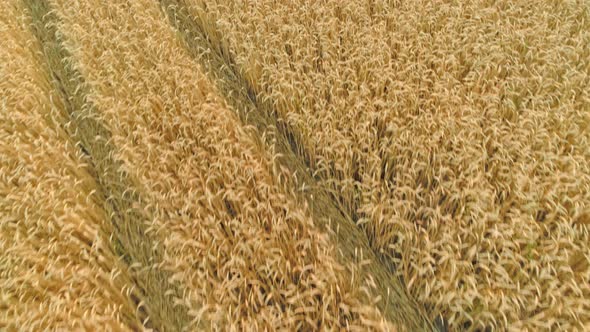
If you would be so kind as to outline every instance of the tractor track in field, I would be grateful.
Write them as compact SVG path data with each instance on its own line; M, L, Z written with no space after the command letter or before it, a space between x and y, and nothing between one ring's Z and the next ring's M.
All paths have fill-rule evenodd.
M91 161L91 170L96 178L105 210L116 232L111 238L111 246L125 264L135 285L135 291L129 295L138 306L137 317L146 328L162 331L179 331L190 323L188 312L180 306L174 306L174 298L181 298L181 291L169 283L170 273L159 268L158 264L162 261L163 252L154 245L158 240L149 231L150 210L145 209L146 205L140 194L135 191L133 180L122 171L121 162L114 158L115 148L112 143L110 130L98 118L97 110L87 102L84 81L80 74L69 62L70 55L59 38L57 27L59 19L47 1L23 0L24 7L28 9L32 23L31 30L42 47L44 64L55 89L63 100L70 123L63 125ZM134 264L139 264L140 268L135 268Z
M436 327L427 317L424 309L409 296L402 283L394 274L394 267L387 259L371 248L366 234L356 225L355 221L340 204L335 194L317 184L319 180L314 177L308 153L301 144L297 133L280 118L270 102L259 97L244 77L230 54L215 37L207 33L204 24L191 17L186 5L182 0L158 0L170 23L175 27L182 37L190 55L203 65L222 95L231 106L243 123L254 127L259 137L274 137L274 148L281 156L278 163L297 175L297 187L305 186L308 190L297 190L298 198L307 202L314 220L323 228L331 234L340 253L339 261L345 266L359 261L358 253L362 251L362 259L369 259L370 263L357 270L362 280L371 275L376 285L375 296L381 296L382 300L376 304L388 320L411 331L426 330L445 330L442 322L436 322Z

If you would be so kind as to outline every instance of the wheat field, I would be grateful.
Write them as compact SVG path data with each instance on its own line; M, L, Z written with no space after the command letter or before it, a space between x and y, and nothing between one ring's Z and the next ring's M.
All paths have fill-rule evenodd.
M0 331L58 330L167 331L229 330L528 331L590 331L590 3L585 1L391 0L310 1L176 0L4 0L0 6Z

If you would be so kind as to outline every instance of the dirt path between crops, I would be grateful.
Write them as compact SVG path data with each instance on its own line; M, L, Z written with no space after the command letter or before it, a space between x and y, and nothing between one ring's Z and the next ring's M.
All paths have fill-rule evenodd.
M141 196L134 190L135 186L127 174L121 171L121 163L113 158L115 149L110 140L111 134L107 127L98 120L97 110L85 101L86 94L83 80L78 72L68 64L69 54L58 37L56 26L59 20L46 1L24 0L24 4L31 16L33 33L42 46L46 68L49 72L54 88L59 92L66 106L70 122L63 125L78 143L80 148L90 157L95 176L100 187L105 209L115 230L110 242L115 253L119 255L128 268L136 289L129 294L138 306L137 315L145 327L161 331L179 331L191 321L185 309L174 307L174 297L182 298L179 288L167 293L172 286L168 281L171 274L158 268L158 263L162 261L163 253L154 245L158 240L148 232L150 214Z
M297 174L297 192L300 199L307 201L313 217L332 237L340 254L339 260L344 266L356 265L356 272L363 279L371 276L375 283L374 296L380 296L381 300L377 305L387 319L395 324L403 326L409 331L428 330L435 330L434 326L427 318L423 307L415 302L407 293L400 280L393 273L394 267L387 260L376 253L371 247L365 234L338 203L338 198L321 186L317 185L318 181L312 175L314 170L310 168L309 155L301 144L297 134L287 126L276 114L270 102L263 100L257 96L253 89L242 75L229 53L214 36L208 35L203 28L203 22L199 22L191 18L182 0L159 0L173 26L179 31L187 46L189 53L201 63L217 85L220 92L245 124L255 127L259 137L274 137L274 148L281 156L279 160L280 165L289 169L293 174ZM362 260L366 261L361 269L357 263ZM371 262L365 266L367 260Z

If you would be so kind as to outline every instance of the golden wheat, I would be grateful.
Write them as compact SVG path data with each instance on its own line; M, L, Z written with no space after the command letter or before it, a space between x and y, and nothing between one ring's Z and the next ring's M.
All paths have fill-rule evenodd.
M27 27L30 23L16 1L5 1L0 4L0 144L0 329L13 330L82 329L138 330L142 323L136 320L135 306L130 297L133 287L112 250L109 239L110 226L106 221L99 193L86 157L69 136L66 127L68 122L59 95L53 90L42 62L38 57L41 49Z
M218 46L231 56L258 97L272 102L277 115L297 132L313 168L366 230L375 249L391 257L414 297L428 305L433 317L441 312L455 328L483 329L488 327L535 330L545 328L590 329L590 254L588 220L590 208L590 46L590 7L587 2L433 1L268 1L186 0L194 19Z
M189 56L156 3L152 1L73 2L56 0L52 3L61 22L58 28L64 43L73 56L69 60L81 74L88 88L87 100L98 111L95 115L110 129L116 156L133 180L134 187L146 200L145 208L153 212L149 231L158 235L164 255L158 266L173 274L169 280L182 290L182 297L175 299L175 305L185 308L193 321L191 326L247 329L354 328L391 328L378 311L361 294L363 282L347 278L346 270L335 261L332 245L311 219L306 208L298 205L293 193L278 180L280 171L272 164L273 156L264 149L226 106L199 67Z
M394 329L392 317L418 312L423 304L431 318L458 330L590 330L590 3L582 1L534 1L359 0L341 1L147 0L125 1L8 0L0 5L0 329L169 330ZM392 299L374 284L393 267L418 304L401 301L396 309L384 307ZM338 224L353 219L365 233L347 245ZM183 31L172 16L186 8L197 32ZM369 262L357 245L368 240L378 262ZM316 212L323 203L342 218ZM425 325L421 317L410 317L406 327ZM207 53L216 53L221 64L213 64ZM255 123L261 114L274 121ZM186 40L200 34L198 43ZM405 303L413 310L398 310Z

